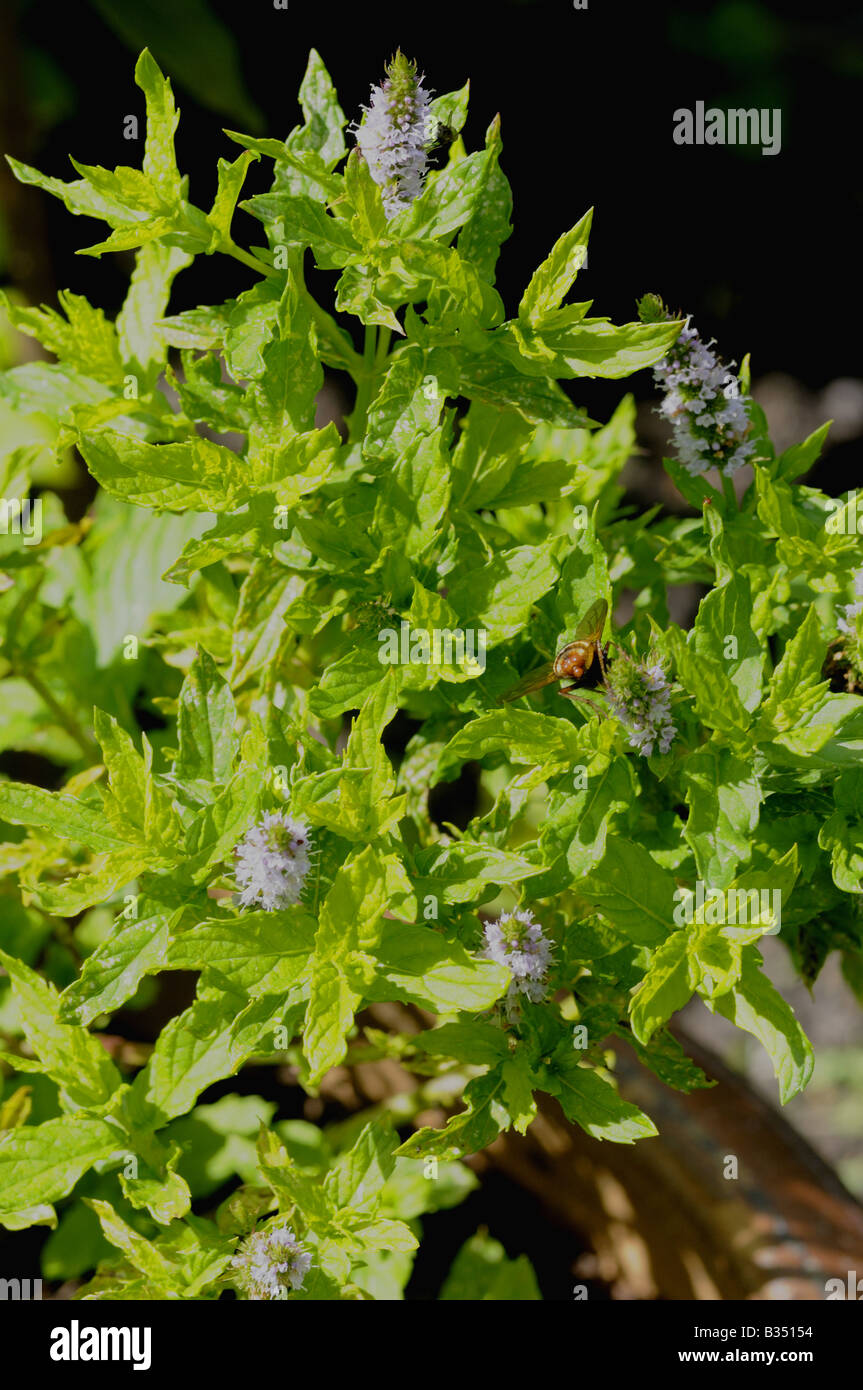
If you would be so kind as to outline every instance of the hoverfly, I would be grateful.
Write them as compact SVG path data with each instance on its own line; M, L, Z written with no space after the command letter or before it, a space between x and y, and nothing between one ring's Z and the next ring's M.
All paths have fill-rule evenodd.
M593 603L579 623L572 641L563 647L554 660L528 673L511 689L499 698L499 703L510 702L558 680L579 681L590 667L595 656L599 664L603 685L607 684L603 651L600 641L608 610L607 602L602 598ZM571 686L558 691L563 696L588 703L599 714L598 707L583 694Z
M435 151L447 151L457 138L459 132L452 126L438 118L435 118L428 148Z

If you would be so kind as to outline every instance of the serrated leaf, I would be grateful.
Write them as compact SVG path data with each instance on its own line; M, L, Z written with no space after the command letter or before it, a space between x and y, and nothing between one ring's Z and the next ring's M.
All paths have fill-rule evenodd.
M811 1045L788 1005L769 980L759 969L761 958L754 946L745 951L742 975L738 985L730 992L706 1003L711 1010L720 1014L730 1022L757 1038L770 1056L779 1085L780 1100L783 1105L805 1087L811 1077L814 1061Z
M93 1106L105 1103L121 1083L120 1075L101 1043L81 1026L61 1023L59 1015L59 996L55 988L24 963L0 950L0 962L10 978L21 1009L23 1027L29 1043L44 1068L61 1089L78 1106Z

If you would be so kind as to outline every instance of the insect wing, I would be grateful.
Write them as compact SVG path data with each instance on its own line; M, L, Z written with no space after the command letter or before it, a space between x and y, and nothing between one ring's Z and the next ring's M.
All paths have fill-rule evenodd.
M528 673L513 687L499 698L499 703L506 703L539 689L550 683L556 678L553 662L548 662Z
M574 636L574 641L587 641L596 642L600 639L608 611L608 604L603 598L591 605L579 623Z

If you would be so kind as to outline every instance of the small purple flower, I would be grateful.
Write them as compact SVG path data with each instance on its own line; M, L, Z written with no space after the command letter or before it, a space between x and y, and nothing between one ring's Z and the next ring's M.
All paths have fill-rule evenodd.
M535 922L530 910L516 909L501 914L499 918L484 925L484 935L486 944L485 957L510 969L512 978L507 997L510 1002L515 1002L518 995L524 995L533 1002L539 1002L544 998L547 986L547 977L552 958L552 950L540 924Z
M407 207L420 195L428 165L427 151L433 137L430 96L416 72L416 66L399 51L386 67L386 78L380 86L372 86L371 105L363 108L366 114L361 124L355 128L357 143L375 182L381 187L385 213L390 219Z
M644 756L651 756L657 743L660 753L668 752L677 731L670 714L671 690L660 661L635 662L622 651L609 670L608 676L612 707L616 716L626 729L631 746Z
M291 1227L276 1227L255 1232L242 1242L239 1252L232 1258L231 1265L237 1270L236 1281L249 1300L265 1300L286 1298L289 1290L299 1290L312 1263L312 1256L295 1237Z
M855 601L842 609L842 616L837 619L837 627L839 631L851 637L855 637L857 628L856 620L859 614L863 612L863 566L854 572L852 578Z
M248 831L236 848L236 879L242 890L238 900L243 907L259 906L268 912L299 903L304 882L310 866L310 834L306 825L282 812L266 812L262 819Z
M740 395L739 380L712 350L712 343L705 344L688 319L678 338L665 357L654 365L654 380L667 392L659 410L673 425L675 446L681 462L692 475L702 474L712 467L719 467L728 477L743 466L755 447L754 442L746 439L750 424L745 403L748 398Z

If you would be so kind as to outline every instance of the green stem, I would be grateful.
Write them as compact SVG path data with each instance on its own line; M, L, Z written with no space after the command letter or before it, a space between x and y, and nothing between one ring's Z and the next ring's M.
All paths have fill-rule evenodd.
M738 511L739 507L732 479L722 472L721 477L722 487L726 502L730 511Z
M279 273L275 268L261 261L251 253L243 250L232 242L223 242L219 249L253 270L268 277L276 277Z
M346 339L325 309L320 306L305 286L301 284L300 291L311 313L320 339L332 346L338 365L344 361L351 376L359 384L364 371L363 359L349 348ZM219 249L244 265L269 278L279 277L280 272L230 241L222 243Z
M15 672L29 684L52 714L57 722L78 745L87 759L92 759L94 752L94 744L74 718L60 703L37 674L33 671L24 669Z
M364 347L362 362L362 372L358 382L357 396L354 408L349 419L350 436L353 441L361 439L365 429L368 410L373 398L379 349L378 333L377 326L367 324L365 328Z
M376 356L374 366L375 375L379 375L384 368L388 354L392 334L392 330L386 327L381 327L379 333Z

